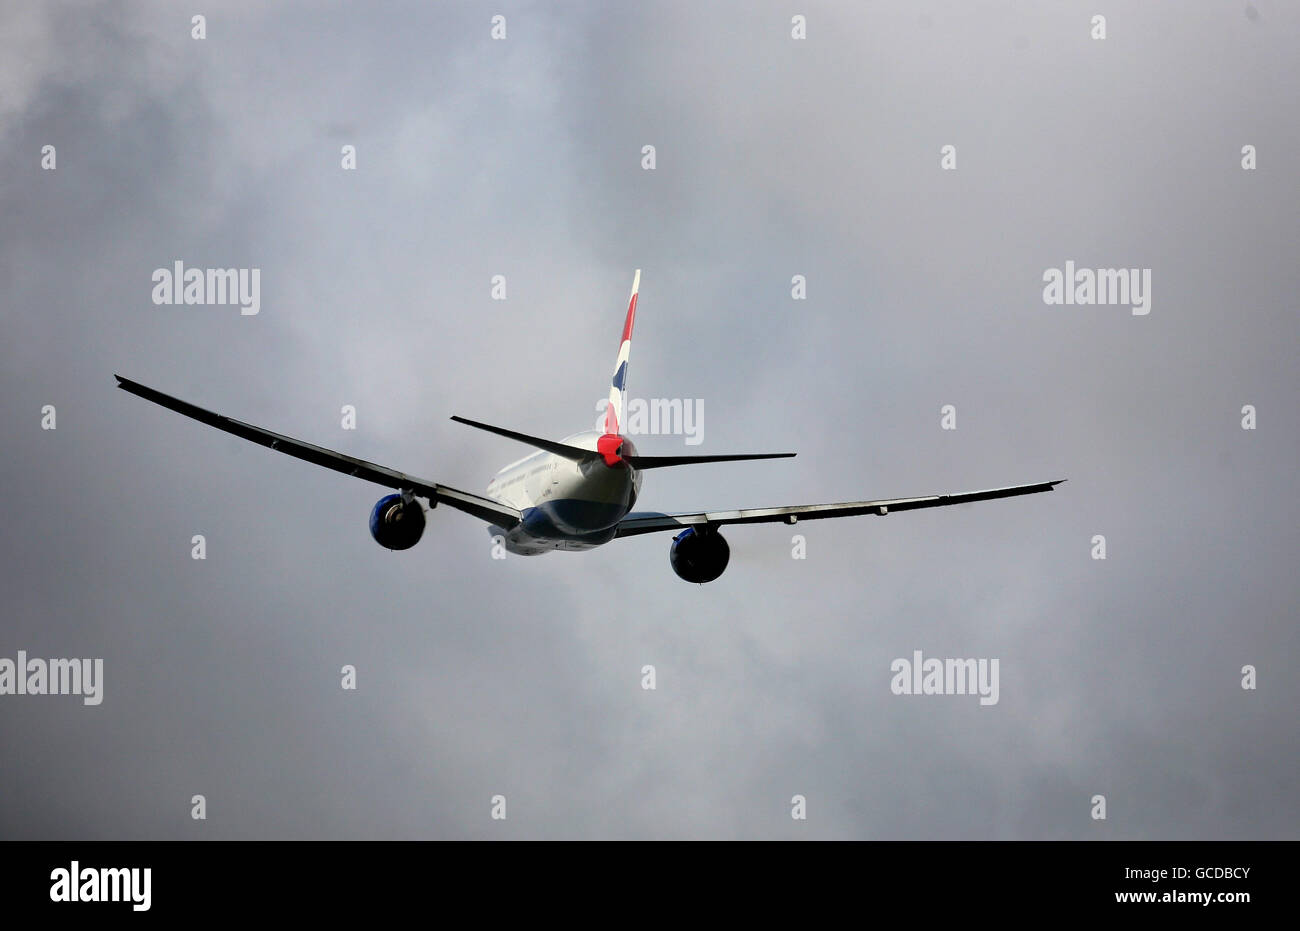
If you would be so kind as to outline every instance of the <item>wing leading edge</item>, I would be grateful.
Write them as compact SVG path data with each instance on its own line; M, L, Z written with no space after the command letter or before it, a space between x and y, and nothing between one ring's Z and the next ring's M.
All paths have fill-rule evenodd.
M892 512L944 506L1051 491L1065 479L1046 482L956 494L894 499L725 511L667 514L636 511L619 523L616 536L622 537L682 528L695 525L718 525L772 522L795 523L799 521L873 514L882 516Z
M521 516L518 510L491 499L465 492L251 425L204 409L115 374L119 387L142 398L208 425L282 453L390 488L400 490L406 489L435 503L442 503L508 530L520 522Z

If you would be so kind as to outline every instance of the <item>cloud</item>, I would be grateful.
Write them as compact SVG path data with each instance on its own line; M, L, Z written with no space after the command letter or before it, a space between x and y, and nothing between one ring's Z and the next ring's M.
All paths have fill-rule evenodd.
M7 286L0 408L5 426L2 655L104 657L105 702L1 697L0 830L5 838L463 837L1248 838L1295 836L1297 513L1286 495L1297 450L1293 352L1296 224L1284 158L1298 144L1287 14L1177 16L1154 9L1113 18L1104 44L1088 39L1088 11L933 4L866 10L808 6L809 39L792 42L784 7L508 8L509 39L490 40L491 9L215 4L202 43L170 4L85 4L7 10L0 57L0 264ZM649 473L640 506L676 510L903 496L1069 477L1053 495L805 526L808 559L791 559L791 527L735 527L728 573L700 588L672 576L665 537L631 538L590 553L493 560L482 524L438 508L419 547L393 555L369 540L364 520L382 491L217 433L115 390L114 371L250 422L476 492L519 447L448 422L452 413L555 437L588 427L614 357L627 287L635 267L644 273L629 379L633 396L705 399L704 453L797 448L799 459ZM1001 701L891 695L889 661L917 649L934 656L1001 658ZM1041 274L1066 262L1153 269L1153 311L1042 304ZM179 258L191 266L261 268L262 310L152 305L150 272ZM681 437L647 437L643 453L681 449ZM1261 150L1256 173L1237 166L1244 143ZM1095 793L1108 796L1108 822L1088 818ZM1239 429L1244 403L1258 406L1259 430ZM1239 688L1242 665L1259 667L1260 689ZM188 817L193 794L208 797L208 821ZM938 168L943 144L957 145L958 170ZM508 820L489 818L492 795L508 796ZM790 819L792 795L807 796L808 822ZM792 275L807 276L808 300L790 300ZM45 143L58 146L57 171L39 169ZM959 429L939 429L939 406L951 403ZM57 406L58 430L39 429L44 404ZM339 428L343 404L357 407L358 430ZM1096 533L1107 535L1108 560L1088 557ZM342 665L357 667L357 691L340 689ZM345 144L357 146L358 170L340 169ZM658 689L639 687L644 664L656 665ZM508 300L490 299L495 274L508 279ZM189 558L200 532L209 558Z

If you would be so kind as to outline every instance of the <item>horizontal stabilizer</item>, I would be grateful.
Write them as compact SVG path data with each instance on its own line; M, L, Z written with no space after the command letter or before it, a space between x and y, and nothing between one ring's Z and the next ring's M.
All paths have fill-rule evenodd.
M574 461L582 461L595 458L599 455L593 451L520 433L453 415L451 419L456 422L467 425L514 440Z
M735 454L713 455L657 456L632 455L622 457L635 468L640 470L703 463L786 458L794 457L796 453L779 453L777 454Z
M451 420L523 443L573 461L584 462L601 458L600 452L582 448L513 431L453 415ZM796 453L780 453L774 454L689 455L679 456L654 456L632 455L621 458L637 470L703 463L782 458L794 457Z

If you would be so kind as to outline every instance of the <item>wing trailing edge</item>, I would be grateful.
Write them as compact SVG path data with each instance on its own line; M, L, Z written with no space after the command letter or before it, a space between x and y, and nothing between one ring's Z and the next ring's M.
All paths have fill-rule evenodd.
M630 455L622 457L638 470L660 468L705 463L790 458L796 456L796 453L775 453L773 454L733 454L711 455L655 456Z
M408 490L436 504L440 502L492 524L510 529L521 521L520 510L485 497L462 491L264 429L202 408L116 374L119 388L144 399L223 431L293 457L396 490Z

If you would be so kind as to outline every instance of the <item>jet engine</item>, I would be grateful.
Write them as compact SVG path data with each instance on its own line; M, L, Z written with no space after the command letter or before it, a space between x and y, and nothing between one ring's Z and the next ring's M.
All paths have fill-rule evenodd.
M670 563L675 573L685 581L697 583L705 583L717 579L728 565L730 553L728 544L718 532L713 530L701 531L694 527L688 527L673 538L669 553Z
M372 510L369 520L369 527L373 538L382 546L391 550L404 550L413 547L421 538L425 525L424 511L420 503L413 498L404 501L402 494L391 494L379 500Z

